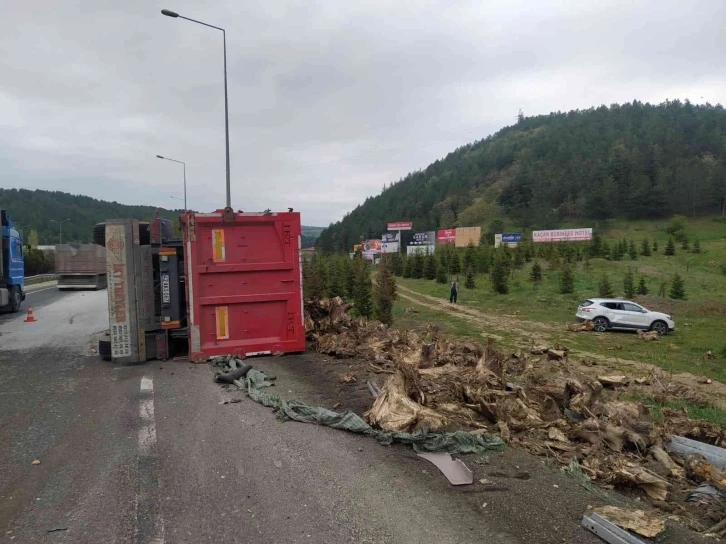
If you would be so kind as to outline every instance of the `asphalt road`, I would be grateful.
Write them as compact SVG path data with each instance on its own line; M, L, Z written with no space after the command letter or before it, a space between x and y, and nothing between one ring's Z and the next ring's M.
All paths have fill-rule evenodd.
M538 481L512 481L521 504L504 502L504 496L450 486L433 465L419 459L410 448L381 446L371 439L323 427L276 420L270 410L214 383L209 366L168 361L121 368L99 360L93 352L95 334L105 328L106 292L59 293L51 290L33 294L38 323L27 324L20 315L0 323L0 538L7 542L122 543L232 542L249 543L438 543L599 542L577 526L586 496L572 510L567 510L567 486L577 490L577 484L554 470ZM254 365L277 375L277 393L314 402L320 384L305 377L304 366L320 362L311 356L257 359ZM537 511L530 511L530 495L538 495ZM219 404L231 398L240 399L239 403Z

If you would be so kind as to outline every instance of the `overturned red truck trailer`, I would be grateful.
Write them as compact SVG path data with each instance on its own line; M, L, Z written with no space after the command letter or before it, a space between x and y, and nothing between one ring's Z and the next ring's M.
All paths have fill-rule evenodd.
M220 211L211 214L191 213L182 217L186 284L190 358L195 361L226 354L246 356L304 351L305 345L300 246L301 225L299 213L236 213Z
M164 236L155 219L150 226L150 246L140 246L137 221L108 221L106 229L109 272L109 310L111 325L111 351L115 361L129 363L181 355L178 345L183 344L191 361L200 362L219 355L233 354L242 357L267 354L302 352L305 348L300 243L301 225L299 213L248 213L220 210L213 213L186 213L181 218L182 239Z

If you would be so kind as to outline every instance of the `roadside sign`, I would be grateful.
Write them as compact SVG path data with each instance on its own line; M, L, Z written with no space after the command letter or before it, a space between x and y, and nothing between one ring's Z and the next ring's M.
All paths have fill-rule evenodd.
M581 241L587 241L592 239L592 228L584 228L580 229L566 229L539 231L533 231L532 236L533 242L538 243L558 242Z
M387 229L390 231L397 230L411 230L412 228L412 222L389 222L387 225Z
M456 229L444 229L442 230L438 230L437 235L437 244L455 244L456 238Z
M495 248L505 245L509 247L516 247L521 240L523 234L519 233L504 233L502 234L495 234Z

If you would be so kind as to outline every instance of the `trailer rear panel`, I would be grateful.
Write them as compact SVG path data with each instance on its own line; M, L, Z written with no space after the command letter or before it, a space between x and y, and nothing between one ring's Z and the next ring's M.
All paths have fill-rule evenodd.
M93 288L98 289L106 287L106 248L95 244L63 244L55 246L55 258L56 272L59 276L58 283L59 288Z
M210 214L189 213L182 217L184 238L190 355L192 361L202 361L214 356L230 354L244 356L305 351L305 334L303 320L300 244L301 225L299 213L230 213L226 216L222 211Z

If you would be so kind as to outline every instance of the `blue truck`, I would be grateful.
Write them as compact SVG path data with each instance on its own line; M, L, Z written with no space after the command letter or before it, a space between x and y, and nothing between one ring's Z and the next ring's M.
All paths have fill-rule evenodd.
M11 219L6 210L0 209L0 240L1 244L0 255L0 312L18 312L25 297L24 280L24 262L22 240L20 234L14 227Z

